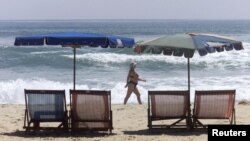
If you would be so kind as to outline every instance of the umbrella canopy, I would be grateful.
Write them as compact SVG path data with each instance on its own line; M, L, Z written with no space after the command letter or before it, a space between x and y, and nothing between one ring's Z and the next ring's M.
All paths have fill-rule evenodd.
M20 37L16 37L15 41L15 45L18 46L32 46L37 45L35 46L44 45L58 45L71 47L78 46L88 46L95 47L99 46L104 47L108 47L108 46L112 48L119 47L133 47L135 43L134 40L135 39L118 36L106 35L104 34L88 33L70 32L66 32L64 33L60 33L41 35L28 36Z
M138 53L148 53L159 54L163 53L164 55L183 56L187 58L192 58L194 54L195 50L197 50L201 56L207 55L208 53L221 52L225 50L228 51L235 49L235 50L239 50L243 49L242 42L233 39L228 37L211 34L186 33L188 34L178 34L170 36L165 36L149 41L148 41L138 44L135 50Z
M197 50L200 56L204 56L208 54L208 53L221 52L225 50L228 51L235 49L236 50L242 50L243 48L242 42L233 39L229 37L222 36L213 34L204 34L192 33L188 33L186 34L176 34L176 35L160 37L152 40L143 42L136 45L134 51L138 53L147 53L160 54L178 56L184 56L188 61L187 65L188 69L188 88L189 92L188 99L189 99L188 103L190 106L190 71L189 58L193 57L195 51ZM189 120L187 121L189 126L190 124L191 126L191 110L189 105L188 114Z
M74 62L73 83L73 87L75 90L75 68L76 48L83 46L97 47L100 46L104 48L110 47L113 48L119 47L117 48L124 47L132 47L136 44L133 38L129 38L118 36L101 34L91 33L68 32L64 33L59 33L42 35L26 36L20 37L16 37L14 45L17 46L32 46L53 45L59 45L65 47L71 47L73 48L74 56Z

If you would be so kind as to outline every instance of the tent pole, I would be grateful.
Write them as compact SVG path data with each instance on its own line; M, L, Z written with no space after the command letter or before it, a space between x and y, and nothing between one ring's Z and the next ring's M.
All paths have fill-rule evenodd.
M74 57L73 62L74 60L73 65L74 63L73 68L74 66L73 71L73 88L75 91L75 76L76 62L76 47L73 47L73 49Z

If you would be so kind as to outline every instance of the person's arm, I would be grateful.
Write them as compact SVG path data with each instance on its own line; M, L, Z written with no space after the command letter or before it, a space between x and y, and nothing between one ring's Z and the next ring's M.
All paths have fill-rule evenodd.
M129 81L130 70L127 76L127 81L125 87L125 89L128 85Z
M129 82L130 72L130 70L127 76L127 84Z
M145 79L138 78L138 82L139 81L147 82L146 81Z
M138 81L141 81L146 82L146 80L139 77L140 76L136 73L138 77Z

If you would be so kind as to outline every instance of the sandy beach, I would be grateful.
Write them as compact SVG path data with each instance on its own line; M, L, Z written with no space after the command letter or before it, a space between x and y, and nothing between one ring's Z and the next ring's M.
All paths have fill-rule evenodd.
M113 134L109 135L101 133L100 134L92 133L84 133L73 136L69 133L59 132L50 132L42 133L40 132L34 135L32 134L25 134L23 127L22 129L24 118L24 105L0 105L1 112L0 117L0 137L1 141L14 141L12 140L21 141L27 141L31 140L35 141L42 140L75 140L73 141L81 140L85 140L98 141L102 140L107 141L125 140L150 141L162 141L160 140L169 141L203 141L207 140L207 136L206 132L202 131L188 131L184 130L178 131L156 131L152 133L149 132L147 126L147 105L137 105L130 104L126 105L112 105L113 115L113 123L114 127ZM250 124L250 112L245 112L250 110L250 104L245 102L241 104L236 104L236 116L237 124ZM218 124L221 123L228 123L223 120L214 121Z

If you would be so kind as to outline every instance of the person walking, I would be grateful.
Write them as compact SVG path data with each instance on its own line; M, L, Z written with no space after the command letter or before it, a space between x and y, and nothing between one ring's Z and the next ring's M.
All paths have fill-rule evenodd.
M137 87L138 81L141 81L146 82L146 80L139 78L139 76L135 70L136 66L136 62L135 64L134 62L130 64L130 69L128 73L127 80L127 84L126 82L125 89L127 86L127 94L124 100L124 104L125 106L127 102L133 91L136 94L137 100L139 104L142 104L140 96L140 93Z

